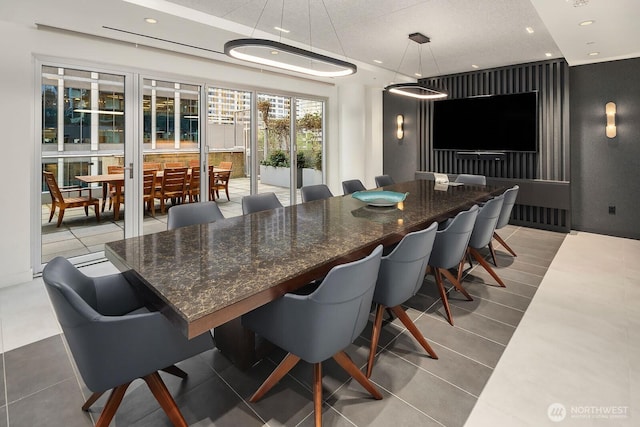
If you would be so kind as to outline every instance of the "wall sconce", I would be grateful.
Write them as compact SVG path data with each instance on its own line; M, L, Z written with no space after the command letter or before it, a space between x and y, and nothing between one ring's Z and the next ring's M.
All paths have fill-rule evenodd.
M608 102L605 106L606 115L607 119L606 126L606 136L609 138L616 138L616 125L615 123L616 105L614 102Z
M397 139L403 139L404 133L403 124L404 126L404 119L403 115L399 114L396 119L396 123L397 127L396 134Z

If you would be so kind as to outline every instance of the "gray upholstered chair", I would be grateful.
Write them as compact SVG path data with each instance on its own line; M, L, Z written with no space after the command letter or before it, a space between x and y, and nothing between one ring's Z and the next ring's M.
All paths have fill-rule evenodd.
M472 185L486 185L486 177L483 175L461 174L460 174L456 177L455 182L467 184Z
M225 219L216 202L208 201L209 202L197 203L193 203L173 206L168 209L167 229L170 230L190 225L199 224L204 224L218 220Z
M172 365L214 347L210 333L189 340L158 311L149 312L138 298L129 282L120 274L92 278L85 275L63 257L56 257L45 266L42 276L51 301L81 376L87 387L94 393L81 408L86 411L106 390L113 389L96 426L108 426L116 411L130 383L139 377L144 380L171 421L177 426L187 425L176 404L157 371L162 370L184 378L188 374Z
M373 329L366 376L371 376L385 308L389 307L398 318L432 358L437 359L437 355L412 321L402 308L401 305L417 293L423 282L427 265L435 238L438 224L434 222L431 226L424 230L407 234L395 248L392 252L382 258L373 300L377 306Z
M495 229L497 230L506 226L509 222L512 210L519 191L519 186L515 185L514 187L506 190L503 194L504 200ZM512 256L517 257L516 253L513 250L494 230L493 236ZM497 261L492 243L488 243L492 254L494 263L497 267Z
M433 271L439 291L449 323L453 325L452 317L442 278L443 275L454 285L455 289L462 293L469 301L473 300L454 275L448 271L452 268L458 268L463 261L469 241L479 209L476 204L470 209L459 213L447 224L446 228L437 232L433 248L428 263L429 267Z
M385 187L383 186L393 185L395 182L391 177L390 175L381 175L375 177L376 186L379 187Z
M468 245L467 252L471 257L475 258L478 263L497 281L500 286L505 287L504 283L479 252L479 250L489 245L493 235L504 200L504 196L500 195L486 202L480 209L478 213ZM458 281L460 281L462 274L462 269L463 263L458 270ZM493 252L492 247L489 251Z
M378 246L370 255L360 260L334 267L314 291L307 295L290 293L241 317L243 325L288 352L284 359L253 395L249 401L256 402L296 365L300 359L313 364L313 385L315 420L316 427L322 424L322 368L321 362L331 357L369 392L375 399L381 399L382 395L351 360L344 351L359 335L366 326L377 279L382 251L382 246Z
M246 196L242 197L242 210L244 215L260 211L273 209L282 207L282 205L273 191L267 193L263 193Z
M352 180L347 180L342 182L343 193L346 195L351 194L357 191L365 191L366 189L362 183L359 179L354 179Z
M334 196L326 184L322 184L314 185L304 186L300 188L301 197L303 202L307 202L315 200L327 199Z

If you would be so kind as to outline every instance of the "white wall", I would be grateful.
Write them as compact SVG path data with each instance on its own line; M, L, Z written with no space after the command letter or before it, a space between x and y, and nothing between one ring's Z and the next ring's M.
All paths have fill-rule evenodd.
M34 27L0 20L0 91L5 99L0 105L0 119L3 162L0 176L5 185L3 191L4 209L0 210L0 272L0 287L28 281L33 277L30 256L31 246L36 231L30 230L32 211L39 217L40 209L32 203L32 195L40 188L35 178L39 170L35 160L39 147L35 141L35 120L39 73L36 69L35 59L49 58L79 66L95 65L115 71L129 70L147 72L154 77L184 76L191 80L199 80L234 87L256 87L328 98L327 109L327 145L326 150L327 182L336 195L341 193L340 182L344 179L358 177L368 182L382 171L380 89L365 81L367 77L350 77L333 85L230 65L185 55L176 55L163 51L137 47L133 45L77 35L40 30Z

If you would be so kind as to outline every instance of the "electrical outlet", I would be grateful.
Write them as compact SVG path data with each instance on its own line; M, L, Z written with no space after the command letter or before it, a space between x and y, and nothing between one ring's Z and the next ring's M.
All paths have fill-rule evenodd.
M609 213L610 214L615 215L616 213L616 209L615 205L612 205L608 207Z

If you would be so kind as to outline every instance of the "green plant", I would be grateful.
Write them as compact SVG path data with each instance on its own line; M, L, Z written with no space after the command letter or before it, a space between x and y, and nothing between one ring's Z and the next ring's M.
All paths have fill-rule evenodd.
M290 165L289 158L283 150L278 149L271 152L271 153L267 158L260 162L260 164L265 166L280 167L289 167ZM303 168L307 167L307 159L304 153L298 151L297 156L297 168Z
M289 167L289 160L287 156L283 150L278 149L271 152L269 156L259 163L264 166L283 167Z

